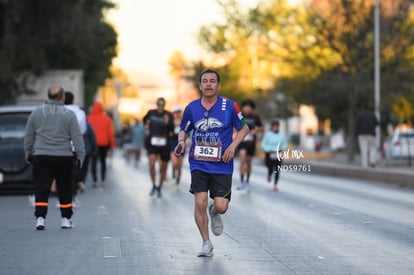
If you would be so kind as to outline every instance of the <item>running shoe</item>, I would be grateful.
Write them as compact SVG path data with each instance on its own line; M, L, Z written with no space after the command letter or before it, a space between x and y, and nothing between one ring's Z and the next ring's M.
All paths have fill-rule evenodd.
M85 183L84 182L80 182L78 183L79 187L78 188L79 192L84 193L86 188Z
M245 184L242 180L237 186L236 188L237 190L241 190L245 189Z
M209 211L211 219L211 229L214 235L218 236L222 234L224 226L223 225L222 220L220 214L212 214L212 209L214 204L211 204L209 207Z
M275 192L278 192L279 190L276 184L273 188L274 193Z
M42 217L38 217L36 220L36 224L35 229L38 230L44 230L45 228L45 219Z
M171 189L177 191L177 192L181 191L180 188L179 184L180 186L180 183L178 181L174 180L172 180L170 185Z
M154 196L157 190L157 189L154 185L151 190L149 195L152 196Z
M74 198L72 202L72 207L77 208L81 207L82 205L78 199L76 198Z
M210 241L211 240L205 240L207 241L203 241L202 245L201 250L197 255L199 257L209 257L213 256L213 247Z
M35 207L35 195L29 195L28 197L29 203L32 207Z
M157 197L160 198L162 197L161 191L161 187L159 187L156 189L157 193Z
M69 229L74 228L74 223L72 221L67 218L62 218L61 228L64 229Z
M250 183L246 182L245 185L245 189L246 193L250 193L251 191L251 187Z

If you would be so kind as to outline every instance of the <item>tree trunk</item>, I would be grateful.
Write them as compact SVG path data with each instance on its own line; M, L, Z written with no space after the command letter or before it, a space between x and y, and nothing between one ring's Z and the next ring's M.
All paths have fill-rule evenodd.
M349 162L353 162L356 149L357 149L356 130L355 124L356 120L357 105L357 101L359 90L359 84L355 83L354 89L351 90L348 94L348 103L347 130L346 149L347 161Z

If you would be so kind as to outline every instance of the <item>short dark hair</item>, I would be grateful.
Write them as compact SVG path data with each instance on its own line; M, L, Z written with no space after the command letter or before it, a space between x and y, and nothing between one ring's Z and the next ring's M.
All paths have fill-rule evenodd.
M220 77L219 73L215 70L208 68L210 69L204 69L206 70L202 71L199 77L199 83L201 83L202 77L204 74L211 73L215 74L217 78L218 83L220 83Z
M280 124L278 120L276 119L274 120L272 120L271 125L271 126L278 125L279 127Z
M55 88L56 86L55 87L49 88L48 91L48 98L54 100L60 99L64 94L64 90L60 85L59 87L58 85L59 89L56 93L52 94L52 88Z
M65 98L64 103L65 105L69 105L73 104L74 100L74 95L73 93L69 91L65 91Z
M242 107L247 106L249 106L254 109L256 108L256 105L254 101L250 99L246 99L242 101L241 104Z
M166 102L166 101L164 97L161 97L157 98L156 102L163 101L165 104Z

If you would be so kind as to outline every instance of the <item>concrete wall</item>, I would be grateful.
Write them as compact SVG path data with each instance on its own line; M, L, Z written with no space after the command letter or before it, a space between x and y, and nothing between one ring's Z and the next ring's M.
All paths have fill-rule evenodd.
M29 89L34 91L34 94L25 94L18 98L17 104L22 105L42 104L47 97L47 90L50 86L55 85L61 85L66 91L70 91L74 94L75 98L75 104L84 107L84 89L83 70L48 70L50 71L45 71L42 75L37 77L33 75L29 74L25 74L21 76L19 80L21 85L25 85Z

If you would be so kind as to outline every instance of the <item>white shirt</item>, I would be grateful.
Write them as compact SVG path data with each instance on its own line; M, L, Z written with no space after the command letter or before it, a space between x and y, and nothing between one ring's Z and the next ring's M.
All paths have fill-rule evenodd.
M82 135L85 134L85 133L87 129L86 115L85 113L79 106L75 105L71 104L73 105L65 105L65 107L73 111L75 114L77 118L80 128Z

